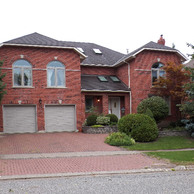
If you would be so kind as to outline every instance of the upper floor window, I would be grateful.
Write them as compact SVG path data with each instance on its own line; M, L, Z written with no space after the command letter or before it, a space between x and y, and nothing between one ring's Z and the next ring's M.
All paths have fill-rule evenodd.
M50 87L65 87L65 67L61 62L57 61L54 61L50 62L47 66L47 86Z
M32 67L30 63L28 61L21 59L22 60L18 60L14 62L13 67L13 86L23 87L32 86Z
M164 66L162 63L158 62L156 64L155 62L152 66L152 83L153 85L155 81L159 79L159 78L164 76L165 75L165 71L161 68Z

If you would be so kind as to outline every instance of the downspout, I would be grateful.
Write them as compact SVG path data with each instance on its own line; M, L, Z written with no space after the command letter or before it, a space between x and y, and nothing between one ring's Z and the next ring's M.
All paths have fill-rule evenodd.
M128 62L124 61L128 66L128 80L129 78L128 85L129 89L130 87L130 82L131 84L130 79L130 64ZM131 95L132 97L131 91L129 91L130 103L130 114L132 114L132 100Z

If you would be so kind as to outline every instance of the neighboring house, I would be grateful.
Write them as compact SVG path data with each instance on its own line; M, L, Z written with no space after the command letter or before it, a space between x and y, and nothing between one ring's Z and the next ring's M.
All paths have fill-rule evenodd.
M59 131L81 131L82 125L86 118L89 110L92 106L96 107L98 112L106 114L111 113L115 114L120 118L124 115L135 112L140 101L152 94L152 82L165 73L159 68L171 61L178 65L187 59L177 50L164 45L165 40L161 37L158 43L150 42L138 49L126 55L120 53L93 43L86 43L59 41L42 35L37 33L33 33L19 38L2 43L0 47L0 60L4 60L2 71L6 73L4 80L7 85L6 88L7 93L2 100L0 112L0 131L7 133L28 132L44 131L48 132ZM175 109L172 99L168 97L170 108L170 113L173 117Z
M189 62L184 64L186 67L194 68L194 59L191 59Z

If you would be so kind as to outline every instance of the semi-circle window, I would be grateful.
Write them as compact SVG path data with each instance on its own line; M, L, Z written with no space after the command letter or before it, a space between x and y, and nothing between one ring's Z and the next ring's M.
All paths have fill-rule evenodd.
M54 61L50 62L47 66L47 83L48 87L65 87L65 67L61 62L57 61Z
M165 71L161 68L164 66L162 63L158 62L156 64L155 62L152 66L152 83L153 85L155 81L158 80L159 80L159 78L164 76L165 75Z
M32 67L30 63L28 61L21 59L22 60L18 60L13 63L13 85L17 87L27 87L32 86Z

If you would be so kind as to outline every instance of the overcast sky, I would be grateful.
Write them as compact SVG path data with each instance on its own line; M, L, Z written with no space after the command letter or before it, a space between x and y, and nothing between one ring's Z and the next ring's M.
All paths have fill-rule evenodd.
M58 40L69 41L92 42L126 54L126 50L132 51L152 40L156 43L162 33L166 41L166 45L171 47L174 42L175 48L179 50L184 54L194 52L186 46L186 42L194 44L194 28L193 24L194 10L194 0L0 0L0 26L0 43L6 41L35 32L45 35Z

